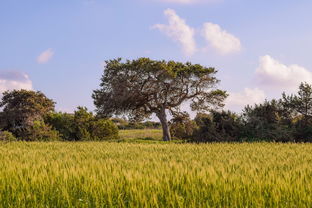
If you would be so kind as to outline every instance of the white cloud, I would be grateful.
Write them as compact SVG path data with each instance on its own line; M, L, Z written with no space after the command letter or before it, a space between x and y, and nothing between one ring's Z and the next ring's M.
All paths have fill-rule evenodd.
M228 98L226 99L225 104L226 108L237 111L239 111L249 104L250 105L263 102L266 98L265 92L257 88L252 88L254 89L249 88L245 88L243 92L234 93L236 92L228 93L230 94Z
M173 3L184 4L188 4L203 3L211 3L221 1L219 0L159 0L159 1L167 3Z
M14 72L10 71L8 72L1 72L0 75L0 95L5 91L9 90L13 90L15 89L17 90L22 89L31 90L33 89L32 85L32 81L30 80L28 75L24 73L18 72Z
M259 58L259 66L256 71L256 78L260 84L266 87L277 89L284 91L284 89L293 90L297 89L301 82L305 82L312 83L312 73L305 68L296 64L287 66L274 59L268 55Z
M194 54L196 50L196 45L194 37L195 31L194 29L186 24L185 20L179 17L174 10L170 9L168 9L164 11L165 16L168 18L169 23L168 25L160 24L156 24L151 28L158 29L169 37L180 44L185 55L190 56Z
M203 28L203 36L209 44L221 54L224 55L232 53L239 52L241 49L241 43L239 39L233 35L222 29L219 25L211 23L207 22L209 23L204 23Z
M37 63L42 64L46 63L53 57L54 53L54 52L51 48L49 49L48 49L41 53L37 58Z

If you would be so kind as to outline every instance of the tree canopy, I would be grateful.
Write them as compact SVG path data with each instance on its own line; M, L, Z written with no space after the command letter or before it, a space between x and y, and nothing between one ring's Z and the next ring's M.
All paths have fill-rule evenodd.
M120 59L108 60L104 69L104 73L101 79L100 89L94 91L92 96L99 116L108 117L114 115L126 114L135 120L140 120L150 117L154 112L159 119L163 128L163 136L164 140L171 140L166 112L173 114L180 112L180 105L189 100L192 110L201 111L205 111L223 106L223 101L227 96L226 92L215 88L220 81L214 76L217 72L214 68L201 66L200 64L183 63L172 61L157 61L146 58L140 58L136 60L128 60L124 62Z
M48 113L54 111L55 102L45 96L42 92L38 91L18 90L4 92L2 99L0 103L0 108L4 108L0 115L0 120L1 128L8 130L14 133L15 135L23 137L26 129L33 126L35 121L43 121L43 117Z

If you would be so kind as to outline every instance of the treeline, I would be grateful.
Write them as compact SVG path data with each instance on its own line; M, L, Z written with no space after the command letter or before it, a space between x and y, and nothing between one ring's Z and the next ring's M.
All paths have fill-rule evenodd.
M275 99L251 106L249 105L244 108L243 112L239 114L228 111L212 111L208 114L197 114L194 120L190 120L188 113L181 113L171 120L171 132L172 136L177 138L195 142L204 142L223 141L230 142L234 141L238 142L247 141L265 141L288 142L312 142L312 86L306 83L302 83L297 94L293 95L286 95L284 92L281 99Z
M23 90L14 90L5 92L0 103L0 107L2 110L0 113L0 141L12 141L16 140L31 141L55 141L59 140L68 141L89 141L94 140L98 141L118 138L118 128L111 120L98 118L90 112L85 107L78 107L76 111L72 114L59 112L55 112L55 102L47 97L42 93L38 92Z
M173 118L169 123L171 136L176 139L181 139L191 142L239 142L264 141L287 142L312 142L312 85L303 82L299 87L297 94L287 95L284 92L281 99L266 100L265 102L251 106L247 105L240 114L229 111L217 111L213 110L208 113L198 113L196 117L192 120L186 112L176 113ZM101 118L89 111L84 107L78 107L74 113L64 113L55 111L55 102L47 97L42 93L38 92L23 90L15 90L5 92L0 103L0 140L11 141L19 140L28 141L91 141L93 140L98 141L118 139L118 129L137 129L158 128L162 127L160 123L151 121L139 122L130 122L125 119L117 118Z

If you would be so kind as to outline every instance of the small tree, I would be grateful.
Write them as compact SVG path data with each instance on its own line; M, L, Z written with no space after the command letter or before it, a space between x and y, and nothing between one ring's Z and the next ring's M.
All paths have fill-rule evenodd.
M299 87L298 95L293 95L287 96L284 92L283 95L283 102L284 106L292 111L296 114L302 115L305 122L308 123L308 122L312 117L312 87L310 84L306 83L301 83Z
M182 112L174 116L172 120L171 118L170 127L170 132L173 137L180 139L188 139L188 140L193 136L194 132L197 128L196 122L190 119L190 117L188 113L186 112Z
M140 58L136 60L123 62L119 59L107 61L101 81L100 89L94 91L93 95L94 103L97 108L98 115L105 117L109 117L113 115L128 114L133 120L142 120L151 116L154 112L161 122L163 133L163 139L166 141L171 139L166 111L168 111L173 114L179 112L181 104L186 101L190 101L192 110L208 110L214 107L219 107L223 106L222 102L227 97L226 92L215 88L219 81L215 78L216 70L213 68L209 68L196 64L175 62L173 61L156 61L145 58Z
M0 108L3 108L3 112L0 113L0 121L1 127L0 127L13 133L15 136L24 138L27 134L27 131L33 126L35 121L43 121L44 116L50 112L54 111L54 104L53 100L47 98L43 93L38 91L18 90L4 92L2 99L0 103Z
M284 92L283 95L283 104L285 108L286 109L291 113L293 118L294 118L295 124L296 129L295 136L298 141L311 141L312 135L312 87L310 84L306 83L301 83L299 87L299 89L297 95L292 95L294 94L287 96Z

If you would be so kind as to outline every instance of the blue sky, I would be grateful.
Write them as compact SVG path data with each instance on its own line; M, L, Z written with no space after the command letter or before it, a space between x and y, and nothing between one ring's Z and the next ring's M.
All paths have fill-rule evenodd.
M92 91L98 88L100 78L103 72L103 62L108 59L120 57L127 59L142 57L170 60L188 61L218 68L217 76L221 81L220 88L227 90L231 95L226 103L229 109L238 110L248 103L260 102L267 98L278 97L282 91L295 92L301 81L312 82L312 12L312 1L304 0L297 1L289 0L257 0L120 0L56 0L52 1L32 0L1 0L0 5L0 91L22 88L40 90L57 102L57 110L72 111L79 105L94 109L91 97Z

